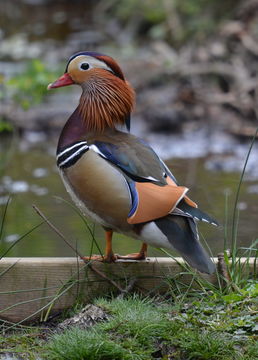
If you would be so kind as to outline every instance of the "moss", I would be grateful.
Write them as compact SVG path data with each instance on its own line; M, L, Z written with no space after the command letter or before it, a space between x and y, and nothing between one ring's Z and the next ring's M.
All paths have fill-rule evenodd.
M37 358L36 354L40 354L42 347L44 343L44 336L41 328L33 328L23 330L22 328L14 332L10 333L6 335L0 335L0 350L1 348L0 354L5 354L5 353L19 356L20 359L33 360Z

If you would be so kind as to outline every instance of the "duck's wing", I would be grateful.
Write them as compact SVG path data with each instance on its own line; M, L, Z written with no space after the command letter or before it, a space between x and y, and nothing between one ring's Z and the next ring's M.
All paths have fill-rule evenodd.
M204 219L204 213L198 212L197 205L186 196L187 188L183 186L179 186L174 176L164 163L158 156L153 149L142 140L134 136L123 133L116 133L116 136L99 137L90 143L90 148L99 154L103 158L121 171L124 175L127 181L131 196L131 208L127 218L128 223L133 224L142 223L163 217L174 212L181 215ZM191 211L195 212L192 215Z
M124 133L118 133L114 136L100 136L92 141L88 141L90 148L124 172L128 176L135 181L155 183L161 186L167 184L166 179L169 173L175 184L177 182L166 166L159 158L152 148L149 146L142 140L134 136Z

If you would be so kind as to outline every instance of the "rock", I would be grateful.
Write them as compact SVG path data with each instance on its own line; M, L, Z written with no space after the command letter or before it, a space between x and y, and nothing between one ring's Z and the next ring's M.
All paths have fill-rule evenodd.
M20 357L17 357L17 354L8 352L9 353L5 352L7 353L0 353L0 360L24 360Z
M84 329L88 328L94 325L98 322L106 320L109 318L109 315L103 311L103 309L97 306L91 304L87 304L82 310L79 314L77 314L71 318L67 319L58 325L58 330L64 330L71 327L75 326Z

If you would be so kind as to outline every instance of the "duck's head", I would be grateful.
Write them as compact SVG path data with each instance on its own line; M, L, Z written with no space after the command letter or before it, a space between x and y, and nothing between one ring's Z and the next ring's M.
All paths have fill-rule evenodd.
M48 89L56 88L70 85L75 84L81 85L83 88L92 78L101 77L106 77L108 72L114 76L124 81L125 79L121 69L117 63L114 59L106 55L100 53L92 52L78 52L70 57L66 66L65 73L58 79L54 82L48 85Z
M121 69L115 60L109 56L94 52L80 52L71 56L66 67L64 74L54 82L48 85L48 89L57 88L74 84L82 86L82 94L79 105L79 109L86 122L89 122L89 130L103 130L107 127L114 127L116 123L122 124L126 122L129 117L133 107L134 101L134 92L132 88L125 78Z

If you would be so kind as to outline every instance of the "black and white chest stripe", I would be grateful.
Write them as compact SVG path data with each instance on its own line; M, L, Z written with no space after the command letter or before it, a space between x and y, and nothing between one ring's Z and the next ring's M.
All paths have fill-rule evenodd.
M86 141L79 141L72 144L71 144L57 153L57 163L58 167L63 168L67 168L71 166L77 162L81 157L84 153L91 149L103 158L108 159L108 157L94 144L88 145Z
M67 168L75 164L81 157L85 152L89 150L89 146L88 146L86 141L80 141L75 143L71 144L57 154L57 166L61 168Z

